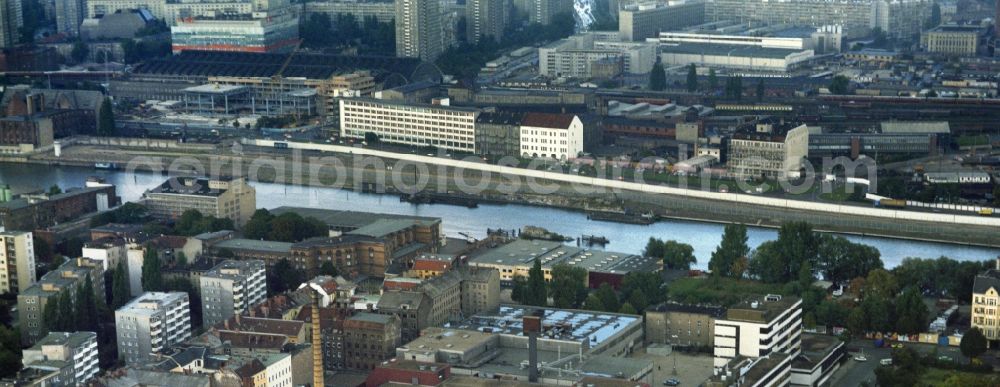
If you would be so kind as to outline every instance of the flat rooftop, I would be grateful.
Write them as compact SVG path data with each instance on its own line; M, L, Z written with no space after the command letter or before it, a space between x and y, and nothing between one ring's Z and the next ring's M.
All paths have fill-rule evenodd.
M211 247L216 248L234 250L247 250L264 251L278 253L289 253L293 244L288 242L268 241L249 239L236 238L234 239L223 240L216 243Z
M806 50L778 48L733 45L721 44L699 43L680 43L678 44L660 45L662 52L667 53L694 54L716 56L739 57L769 58L774 59L783 59L793 54L799 54Z
M222 95L227 94L232 94L249 91L249 88L245 86L230 85L212 84L205 84L186 88L182 91L189 93L210 94L218 94Z
M588 348L594 348L600 346L613 336L634 324L642 324L641 317L637 316L575 310L546 309L542 320L543 332L540 337L561 340L581 342L589 341ZM517 336L524 336L522 318L525 314L527 308L519 306L505 305L500 307L499 312L495 314L478 314L452 327L490 333L499 333Z
M800 298L792 296L780 296L776 299L769 295L767 296L753 296L729 308L726 313L726 320L753 322L756 323L767 323L791 308L795 304L801 302Z
M561 263L576 267L580 267L589 271L626 274L631 271L645 270L652 271L658 269L658 261L654 259L649 259L633 254L587 249L566 245L560 242L537 240L519 239L510 243L485 251L471 259L472 265L531 266L537 257L544 268L550 268Z
M421 352L435 352L439 350L446 350L460 353L469 351L480 346L489 341L494 339L494 334L460 329L429 327L423 330L418 338L397 348L400 350L418 353Z

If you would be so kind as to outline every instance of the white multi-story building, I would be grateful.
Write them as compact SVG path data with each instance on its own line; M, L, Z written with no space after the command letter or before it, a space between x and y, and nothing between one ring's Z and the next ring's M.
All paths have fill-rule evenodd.
M35 368L50 371L59 371L53 382L53 385L72 386L83 386L98 373L98 352L95 332L52 332L30 347L22 351L22 361L25 368Z
M793 297L783 297L779 295L765 295L745 302L737 306L728 309L725 318L715 320L714 347L714 367L721 368L738 357L754 358L765 357L773 353L787 354L792 360L801 353L802 320L801 299Z
M22 292L36 282L36 275L33 236L32 232L14 231L0 232L0 294Z
M791 126L786 124L780 124L761 123L756 125L756 131L752 133L736 133L730 141L727 166L731 175L740 178L758 178L785 179L797 177L808 154L809 131L806 125Z
M644 74L650 72L656 60L656 43L650 42L640 42L622 41L618 32L589 32L571 36L567 38L539 48L539 74L554 77L594 77L593 69L595 62L606 60L621 60L623 73Z
M86 0L86 18L97 18L104 15L114 14L118 11L123 10L143 9L149 11L150 15L158 19L166 19L165 7L166 5L166 0Z
M287 353L276 353L260 359L265 368L264 372L266 376L266 386L273 387L292 387L293 380L291 354Z
M584 150L584 143L583 124L578 116L568 114L528 113L523 117L519 130L522 155L526 157L548 157L560 160L567 160L577 158Z
M708 44L720 44L776 48L799 49L805 49L805 39L794 37L776 37L754 36L711 34L703 33L669 32L660 32L658 38L661 44L695 43Z
M442 149L475 153L475 121L480 111L477 109L448 106L447 101L437 105L426 105L362 98L340 99L340 120L342 137L364 140L366 133L378 135L380 141L417 146L432 146Z
M210 327L246 311L265 300L266 296L265 263L260 260L247 260L243 261L227 260L201 275L199 281L202 304L203 327Z
M182 342L191 337L190 305L188 293L180 292L147 292L115 311L115 318L119 359L130 365L144 362L153 354L158 353L165 348Z
M127 245L125 240L120 238L103 238L85 244L82 249L82 256L91 259L101 261L105 271L111 270L115 270L120 263L126 262L127 250Z
M971 326L980 329L985 337L991 342L995 342L1000 340L1000 308L1000 258L998 258L995 269L988 270L976 276L974 282L972 298L971 319Z

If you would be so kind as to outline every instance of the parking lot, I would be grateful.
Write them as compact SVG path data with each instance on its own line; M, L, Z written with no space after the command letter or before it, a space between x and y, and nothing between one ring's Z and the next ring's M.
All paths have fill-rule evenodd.
M713 356L710 354L691 354L678 352L674 352L670 355L664 356L649 354L643 352L633 353L631 357L647 359L654 363L653 370L653 378L649 383L654 386L662 386L664 381L670 378L674 378L680 381L680 386L696 386L700 385L712 375L713 365ZM677 374L673 375L674 356L676 356Z

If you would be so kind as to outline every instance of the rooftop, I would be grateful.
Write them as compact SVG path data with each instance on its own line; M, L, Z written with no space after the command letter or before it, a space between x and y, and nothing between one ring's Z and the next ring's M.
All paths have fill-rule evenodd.
M992 288L999 292L1000 292L1000 270L995 269L991 269L977 275L974 280L973 293L982 294Z
M213 84L205 84L186 88L183 91L187 93L212 94L231 94L249 91L249 88L245 86Z
M799 369L811 369L820 364L832 353L840 348L844 347L844 342L837 337L825 335L806 333L802 333L801 338L801 354L793 360L792 367Z
M429 353L444 349L453 352L462 353L478 347L491 340L494 340L494 335L489 333L447 328L430 327L424 329L418 338L398 348L402 351L423 352Z
M726 313L726 320L743 321L757 323L768 323L790 309L795 305L801 303L801 299L791 296L770 295L762 296L752 296L728 309Z
M261 260L227 260L220 263L203 274L202 277L220 278L238 280L250 276L259 271L263 274L265 263Z
M639 270L655 270L658 266L656 260L648 259L637 255L599 250L590 250L564 244L560 242L522 239L518 239L510 243L485 251L471 259L472 265L487 265L530 266L536 258L540 260L543 267L548 268L560 263L565 263L572 266L581 267L590 271L613 273L626 273Z
M670 53L693 54L716 56L741 57L769 58L770 59L783 59L791 55L801 53L807 50L766 47L729 45L725 44L699 43L680 43L676 44L664 44L660 45L662 52Z
M41 349L42 346L59 345L64 345L70 347L78 347L90 340L96 340L96 333L90 332L50 332L49 334L34 344L30 349Z
M265 241L250 239L229 239L220 241L214 244L212 248L235 250L245 250L264 251L278 253L290 253L293 243L273 241Z
M297 336L304 330L304 323L300 321L287 320L270 318L242 316L237 315L224 322L218 324L214 327L221 331L229 331L249 333L259 333L279 335L291 337Z
M369 236L378 238L382 237L405 230L418 224L419 221L408 219L377 219L376 221L367 225L349 232L349 234Z
M313 217L327 224L333 228L343 228L356 229L371 224L380 219L407 219L414 220L430 224L440 223L442 219L433 217L426 217L392 214L352 211L336 210L316 208L281 206L270 211L276 216L288 212L293 212L305 217Z
M212 185L210 180L202 178L182 177L172 177L160 185L150 190L150 193L165 194L195 195L200 196L219 196L227 190L210 187Z
M616 314L600 312L573 310L551 309L545 309L542 321L543 329L542 336L552 339L581 342L589 342L585 346L591 348L600 346L607 340L631 325L642 323L640 316ZM462 322L453 326L461 329L465 329L488 333L492 332L519 336L523 336L523 325L522 318L526 311L526 307L510 305L503 305L497 314L477 314Z
M533 112L524 115L521 121L522 126L549 128L567 129L573 122L576 117L575 115L569 114L541 113Z
M671 302L665 302L651 307L647 309L647 312L676 312L707 315L716 318L720 318L724 317L726 313L726 309L720 306L708 305L700 305Z

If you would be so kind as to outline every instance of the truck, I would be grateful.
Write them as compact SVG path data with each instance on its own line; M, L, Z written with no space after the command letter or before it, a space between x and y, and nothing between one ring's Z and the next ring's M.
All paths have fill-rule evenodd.
M892 199L881 199L875 202L876 207L899 208L906 208L907 204L906 205L906 200Z

